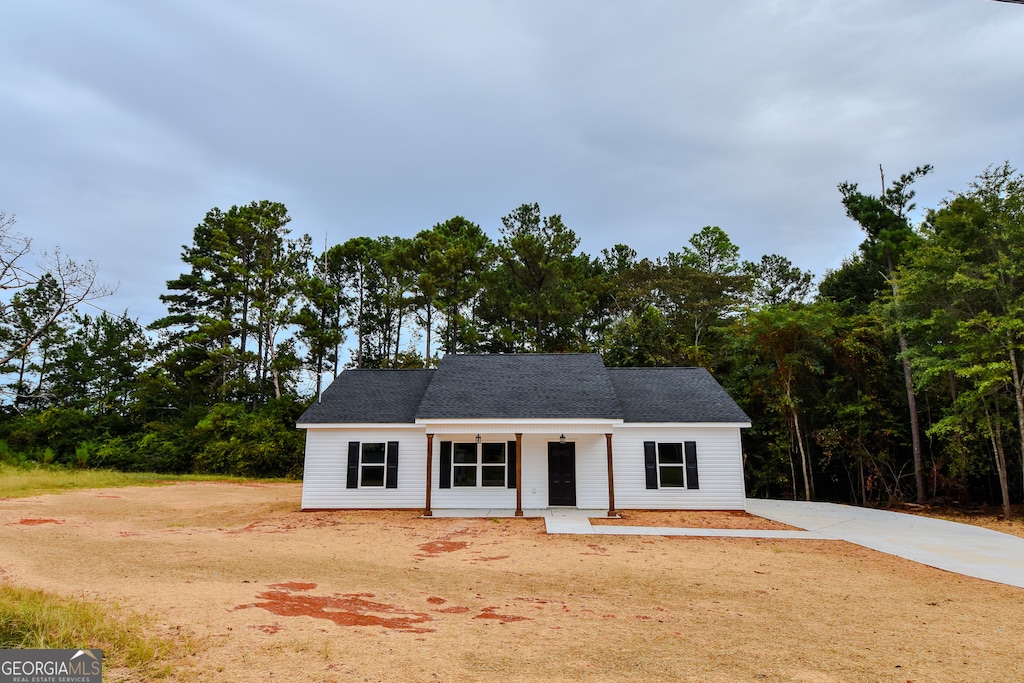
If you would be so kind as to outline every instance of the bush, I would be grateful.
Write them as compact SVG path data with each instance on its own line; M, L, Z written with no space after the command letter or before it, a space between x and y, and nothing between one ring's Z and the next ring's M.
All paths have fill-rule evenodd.
M3 430L7 440L14 449L28 453L41 453L44 461L66 464L75 464L77 451L81 444L104 437L103 431L94 417L81 410L70 408L51 408L38 412L25 414L5 423Z
M191 441L191 430L185 427L152 423L146 426L147 432L139 441L137 466L142 470L169 473L189 473L193 471L193 455L194 447Z
M210 412L195 428L196 453L194 462L195 472L257 477L301 476L303 437L295 427L289 406L270 405L252 414L239 405L220 404L213 407Z
M129 440L122 437L115 437L106 440L94 448L90 455L90 464L94 467L130 471L137 469L137 457L134 444Z

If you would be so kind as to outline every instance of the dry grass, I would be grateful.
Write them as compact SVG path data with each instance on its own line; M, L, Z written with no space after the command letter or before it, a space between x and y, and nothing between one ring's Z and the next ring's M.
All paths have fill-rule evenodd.
M0 463L0 499L32 496L73 490L135 486L156 486L174 483L202 481L245 482L245 478L216 475L179 475L117 471L100 469L76 469L54 466L16 467Z
M152 629L148 620L136 614L126 614L121 610L112 610L96 603L62 597L41 591L0 584L0 648L27 649L78 649L97 648L103 650L106 679L111 680L126 678L159 679L170 674L171 668L167 662L183 655L179 650L186 641L175 642L146 633Z
M256 681L474 681L673 680L696 681L1024 681L1024 590L951 574L841 542L615 536L548 536L541 520L423 519L414 512L298 512L298 484L246 485L198 483L154 488L129 488L0 501L0 576L11 584L112 603L152 616L152 634L186 633L202 647L172 661L171 680Z

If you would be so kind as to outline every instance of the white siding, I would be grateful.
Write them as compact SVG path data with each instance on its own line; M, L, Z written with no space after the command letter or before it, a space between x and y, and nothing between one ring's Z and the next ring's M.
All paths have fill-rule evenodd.
M567 442L575 443L575 463L577 507L585 509L608 509L605 439L603 435L583 435L567 434ZM548 443L558 441L559 434L537 434L523 436L523 449L526 455L523 461L523 509L543 509L548 507Z
M387 426L379 429L366 428L356 429L307 429L302 501L302 509L359 508L422 508L425 501L424 477L425 473L426 439L421 429L404 429ZM398 488L374 487L346 489L348 445L350 441L369 442L399 441Z
M675 426L630 425L617 428L613 440L615 496L616 507L620 509L682 509L705 510L740 510L745 508L745 490L742 466L742 453L739 428L734 426L726 427L703 426L694 428ZM646 486L643 445L645 441L669 443L696 442L699 480L700 489L666 488L648 490Z
M576 454L576 473L577 507L583 509L608 509L608 480L606 439L603 435L581 435L574 438Z
M514 509L516 505L516 493L514 488L500 487L454 487L440 490L440 441L466 442L474 442L475 434L462 434L435 434L433 443L434 449L432 465L432 507L437 509L466 508L497 508ZM502 433L485 433L480 434L482 442L504 442L515 441L515 435Z
M622 509L743 509L745 497L739 427L693 426L615 425L613 441L616 507ZM307 428L302 508L423 508L425 501L426 432L424 426L384 425L378 428L362 425L356 428ZM678 443L696 441L700 489L678 488L646 490L643 441ZM604 434L573 434L568 424L564 432L568 441L575 443L577 508L606 509L608 505L606 444ZM348 442L399 442L398 488L346 488ZM471 441L475 435L459 434L435 434L433 439L432 508L515 508L516 489L493 487L440 489L440 441ZM547 443L558 440L560 432L522 435L522 502L524 510L548 508ZM514 433L481 433L482 441L515 441Z

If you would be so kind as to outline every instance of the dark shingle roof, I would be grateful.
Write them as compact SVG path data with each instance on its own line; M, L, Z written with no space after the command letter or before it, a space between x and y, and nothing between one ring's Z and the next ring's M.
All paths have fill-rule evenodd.
M426 419L547 418L621 418L623 414L599 354L498 354L494 355L447 355L442 360L420 406L417 417Z
M299 418L298 423L413 423L425 391L435 371L431 370L382 370L355 369L342 371L330 386L323 392L322 401L314 404Z
M706 369L693 367L668 367L664 368L608 368L607 371L622 406L625 422L750 422L749 418L730 397Z
M598 354L496 354L492 355L446 355L437 370L347 370L339 374L318 403L313 404L299 419L299 424L366 423L414 423L416 419L622 419L626 422L747 422L751 421L704 368L605 368Z

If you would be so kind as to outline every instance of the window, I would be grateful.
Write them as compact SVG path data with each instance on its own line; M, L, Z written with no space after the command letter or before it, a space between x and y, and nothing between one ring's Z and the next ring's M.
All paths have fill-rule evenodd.
M657 447L659 480L660 487L683 487L685 482L682 443L659 443Z
M449 489L455 487L506 487L514 489L516 485L517 450L515 441L479 443L474 442L456 443L449 441L441 441L439 451L440 456L439 489Z
M644 442L645 469L646 475L646 489L668 488L699 489L697 462L696 442L688 441L681 443L666 443Z
M359 487L375 486L384 487L385 481L386 443L362 443L361 448Z
M506 485L506 443L452 443L452 477L451 482L454 487L502 487Z
M477 487L477 445L473 443L453 443L453 467L452 482L455 487Z
M373 488L377 487L398 488L398 462L399 442L365 442L351 441L348 449L347 488Z

